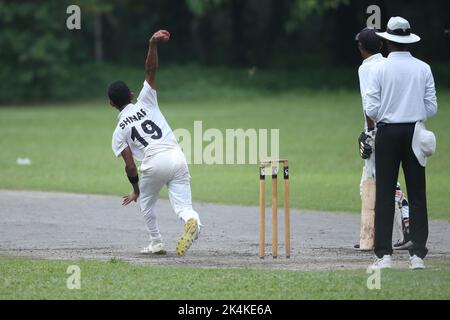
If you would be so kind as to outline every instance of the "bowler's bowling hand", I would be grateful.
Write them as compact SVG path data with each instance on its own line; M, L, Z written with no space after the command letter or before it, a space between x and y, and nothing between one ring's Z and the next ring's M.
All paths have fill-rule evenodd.
M152 43L164 42L168 42L170 38L170 33L166 30L160 30L156 32L155 32L151 38L150 41Z
M131 193L125 196L123 196L123 201L122 205L125 206L129 204L134 201L135 203L139 196L140 195L132 191Z
M372 148L370 144L368 143L368 139L371 139L371 137L364 132L361 132L361 133L358 138L358 140L359 152L362 159L368 159L370 156L372 152Z

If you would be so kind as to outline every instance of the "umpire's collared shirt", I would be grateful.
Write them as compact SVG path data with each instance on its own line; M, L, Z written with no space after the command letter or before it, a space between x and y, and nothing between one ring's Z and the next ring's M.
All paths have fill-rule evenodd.
M380 62L372 69L372 73L369 79L366 94L366 112L368 116L378 123L412 123L425 120L429 117L433 116L437 111L437 103L434 80L431 70L428 64L418 59L413 57L410 52L392 52L385 60Z

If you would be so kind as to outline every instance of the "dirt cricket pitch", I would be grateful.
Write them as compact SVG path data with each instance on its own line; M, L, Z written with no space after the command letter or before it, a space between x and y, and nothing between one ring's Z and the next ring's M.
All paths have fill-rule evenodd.
M366 268L373 259L373 253L357 251L352 247L358 241L359 215L343 213L332 213L291 210L292 259L284 258L284 224L279 222L279 256L276 260L271 258L270 234L271 220L270 209L266 209L266 258L262 261L258 256L258 207L252 207L194 203L194 207L200 214L204 227L198 241L194 244L185 257L176 257L175 252L175 243L184 226L172 211L168 200L160 199L157 205L157 214L160 228L166 244L167 255L142 255L138 251L148 243L147 233L137 205L121 207L121 197L59 193L0 190L0 254L4 254L37 258L66 259L92 259L107 260L114 258L139 264L202 267L256 267L301 270ZM429 250L427 260L450 259L450 221L430 221ZM394 267L407 268L408 252L394 252ZM279 211L279 219L283 218L283 210Z

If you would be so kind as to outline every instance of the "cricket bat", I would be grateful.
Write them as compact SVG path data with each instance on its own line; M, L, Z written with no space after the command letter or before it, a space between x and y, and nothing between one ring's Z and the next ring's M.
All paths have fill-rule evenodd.
M374 152L372 152L364 167L363 174L361 190L361 199L362 203L361 210L360 242L360 250L372 250L374 246L375 226L375 190L376 192L375 178L373 173L374 165ZM373 138L371 142L372 147L373 149Z

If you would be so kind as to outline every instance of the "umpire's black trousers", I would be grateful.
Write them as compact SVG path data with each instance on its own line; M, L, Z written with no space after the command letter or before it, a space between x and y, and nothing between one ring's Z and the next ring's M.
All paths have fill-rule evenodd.
M410 225L410 233L413 246L409 251L411 255L416 255L421 258L425 257L427 253L426 243L428 236L428 224L426 198L426 189L425 168L420 165L412 149L412 140L415 124L411 123L397 124L389 124L379 123L375 141L376 185L375 230L375 236L374 251L379 259L386 254L391 255L393 251L392 246L392 236L395 204L394 199L400 164L401 162L405 178L409 203Z

